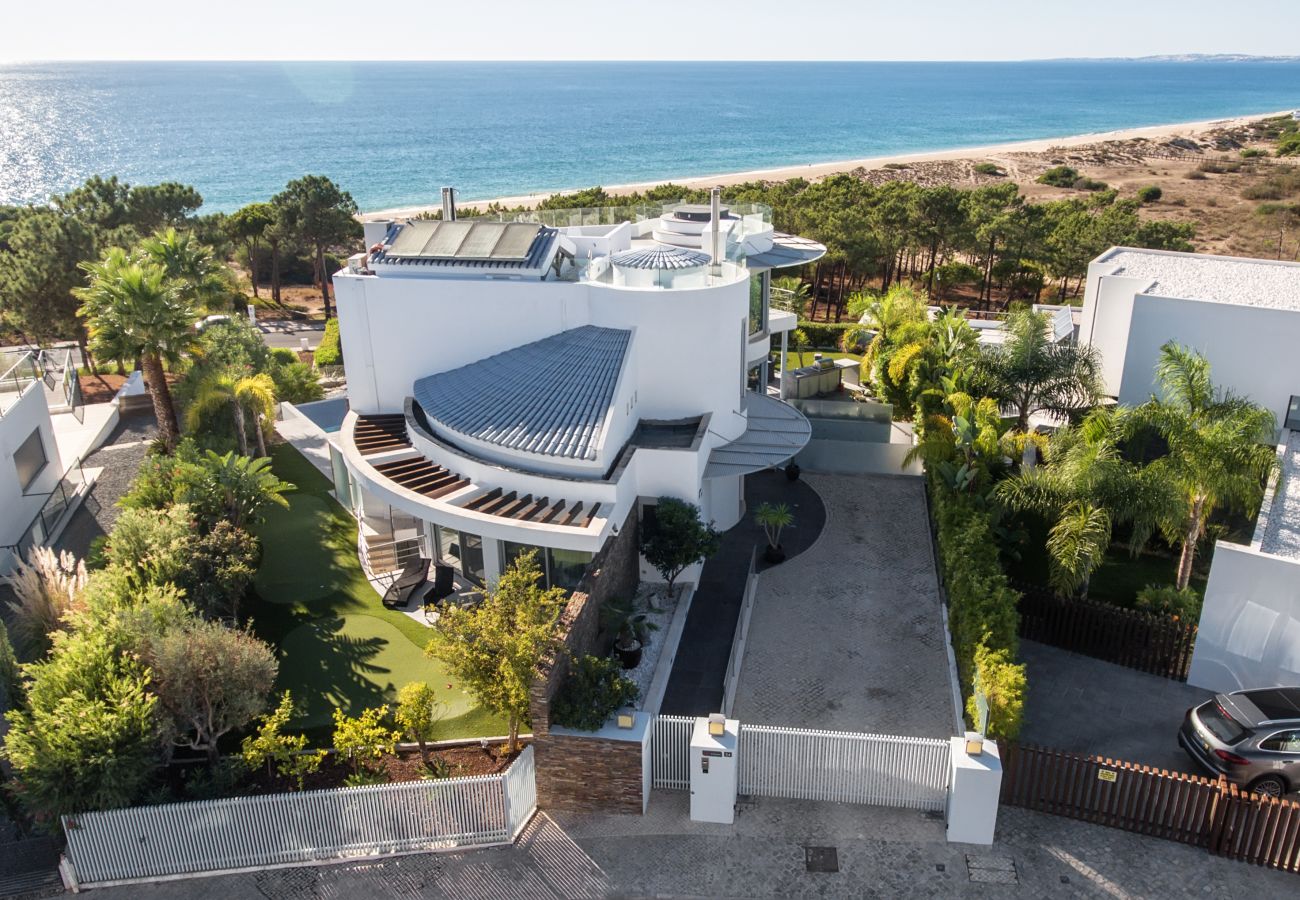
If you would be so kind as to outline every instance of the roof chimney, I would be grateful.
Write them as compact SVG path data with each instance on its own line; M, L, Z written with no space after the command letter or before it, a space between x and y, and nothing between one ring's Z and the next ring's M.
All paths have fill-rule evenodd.
M721 186L716 186L711 189L710 200L710 234L711 240L710 253L711 261L714 266L721 265L722 257L720 236L721 200Z
M456 221L455 191L454 187L442 187L442 208L444 221Z

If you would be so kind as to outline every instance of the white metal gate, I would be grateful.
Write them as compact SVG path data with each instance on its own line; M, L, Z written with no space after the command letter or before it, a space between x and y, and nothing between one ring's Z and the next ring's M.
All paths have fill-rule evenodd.
M691 717L659 715L655 720L651 744L652 760L652 785L656 788L678 790L689 790L689 748L695 720Z
M940 811L945 810L949 780L950 744L946 740L749 725L741 725L739 740L739 793L744 795L856 803Z

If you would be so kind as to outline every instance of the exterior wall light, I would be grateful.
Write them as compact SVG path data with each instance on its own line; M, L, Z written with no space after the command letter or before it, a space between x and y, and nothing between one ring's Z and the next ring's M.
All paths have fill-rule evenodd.
M715 713L709 715L708 730L709 736L722 736L725 732L725 716L720 713Z

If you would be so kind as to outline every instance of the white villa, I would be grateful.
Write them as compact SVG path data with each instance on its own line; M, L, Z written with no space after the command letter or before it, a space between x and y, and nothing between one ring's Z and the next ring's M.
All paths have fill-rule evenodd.
M394 568L395 556L413 546L474 584L492 580L521 552L538 547L548 583L572 588L605 542L658 496L673 496L693 502L718 529L728 529L742 518L744 476L786 462L810 440L809 421L767 390L770 337L794 329L795 316L769 309L770 271L818 259L824 246L772 230L770 210L759 205L723 205L715 189L712 204L566 211L507 221L457 219L453 191L445 189L443 219L365 223L366 247L333 278L348 384L348 411L331 443L337 492L362 522L361 554L371 572Z
M1300 683L1300 396L1300 264L1197 254L1114 248L1090 263L1079 340L1100 350L1107 391L1126 404L1142 403L1155 391L1154 368L1161 345L1171 340L1200 351L1210 361L1215 384L1273 410L1279 426L1280 483L1268 492L1249 546L1217 541L1189 678L1191 684L1217 691Z

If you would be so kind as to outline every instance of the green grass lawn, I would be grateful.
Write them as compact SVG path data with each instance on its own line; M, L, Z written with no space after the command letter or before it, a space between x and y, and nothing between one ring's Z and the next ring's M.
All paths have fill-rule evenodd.
M820 352L823 358L836 359L851 359L861 363L862 354L826 351L807 351L800 353L791 350L788 354L791 369L799 368L813 363L816 353ZM780 357L778 352L778 362Z
M362 572L356 549L357 522L329 495L333 485L291 445L281 444L271 450L275 474L299 488L287 495L289 509L273 507L258 532L263 544L263 559L257 576L251 610L257 634L277 648L280 659L279 690L290 689L302 713L294 725L321 742L328 737L335 707L354 715L366 708L394 701L397 689L413 680L431 683L444 703L439 739L505 734L505 723L477 707L472 698L458 688L441 663L423 655L431 630L402 613L386 609Z

